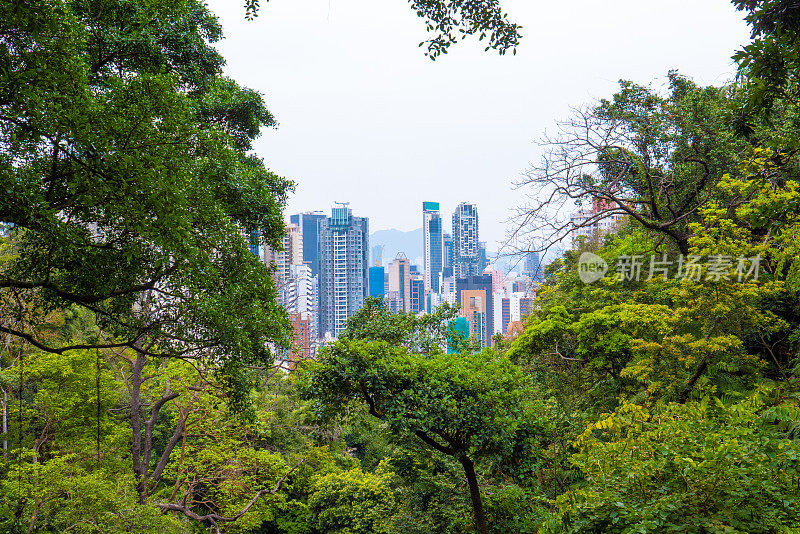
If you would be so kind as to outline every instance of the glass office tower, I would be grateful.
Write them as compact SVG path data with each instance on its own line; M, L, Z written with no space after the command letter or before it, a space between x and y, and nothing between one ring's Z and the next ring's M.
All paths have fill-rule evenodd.
M442 220L439 211L439 203L435 202L423 202L423 265L424 287L426 293L440 293L440 279L443 268L443 243Z

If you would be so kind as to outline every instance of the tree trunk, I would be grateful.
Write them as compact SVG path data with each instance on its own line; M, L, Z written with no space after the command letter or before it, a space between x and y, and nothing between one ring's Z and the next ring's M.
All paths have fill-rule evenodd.
M169 459L171 452L182 436L187 412L182 411L178 422L171 438L161 456L151 476L150 470L153 447L153 430L157 422L160 411L166 403L178 397L179 393L171 391L170 381L166 380L165 393L150 407L149 418L145 413L146 404L142 402L141 393L143 384L148 379L141 376L149 358L141 351L137 351L136 359L132 361L132 371L128 386L131 398L131 415L132 443L131 447L132 465L136 481L136 487L139 503L144 505L152 485L158 482ZM162 366L166 367L166 360L162 360Z
M468 483L473 510L476 534L489 534L489 530L483 510L482 501L473 463L465 454L458 459L464 468Z
M142 376L142 371L148 359L141 351L137 351L136 359L133 361L130 383L131 407L132 446L131 449L133 469L137 484L136 488L137 490L139 504L144 504L147 496L147 472L149 465L149 459L145 459L143 466L142 449L142 440L141 421L142 413L141 390L143 381Z
M706 369L710 358L710 354L707 354L703 359L693 374L684 385L677 398L677 402L682 404L686 402L695 384Z

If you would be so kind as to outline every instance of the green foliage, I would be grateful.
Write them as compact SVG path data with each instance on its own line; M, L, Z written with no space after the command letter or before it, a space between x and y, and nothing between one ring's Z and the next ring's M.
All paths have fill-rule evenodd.
M556 510L545 526L545 532L788 532L800 527L800 503L796 497L800 476L797 469L800 446L763 425L758 414L763 405L753 398L732 406L704 400L683 405L665 405L651 412L633 404L624 404L612 414L589 427L578 439L579 452L573 457L577 466L586 473L586 483L570 490L556 500Z
M411 353L408 348L381 341L371 341L345 337L324 347L316 361L304 368L304 395L312 401L316 412L326 420L345 414L359 405L365 405L369 414L383 421L393 437L410 441L413 447L425 446L457 460L464 470L470 491L476 530L482 534L489 531L483 508L475 465L476 461L485 462L487 467L521 478L531 474L541 431L533 391L519 368L503 357L489 350L476 354Z
M6 465L6 475L0 486L4 503L0 510L0 524L13 532L15 528L34 528L38 531L51 532L75 531L85 533L119 533L133 531L151 533L172 533L187 532L187 525L170 516L163 516L155 507L138 505L131 474L122 475L106 468L84 463L75 455L63 455L40 463ZM33 454L32 451L17 451L17 454Z
M247 152L261 127L275 124L259 95L221 76L222 59L210 44L222 37L218 22L202 3L190 0L132 2L127 0L5 3L0 8L0 64L4 65L0 82L0 189L0 223L10 230L14 253L0 264L0 313L9 318L0 328L45 350L64 351L35 329L55 310L76 306L93 313L107 340L88 338L77 346L115 345L132 347L143 338L155 340L161 353L191 354L200 351L218 363L233 359L268 362L266 343L287 344L285 314L278 308L269 271L248 249L241 230L259 230L262 241L276 246L283 233L281 210L291 184L265 169L262 162Z
M433 313L420 315L409 313L393 313L383 300L377 297L367 297L362 307L348 319L345 331L339 337L343 339L357 339L371 341L383 341L390 344L406 346L410 351L425 354L441 354L446 347L466 348L469 344L454 329L451 323L458 312L458 308L445 303L437 308Z
M316 478L313 483L313 492L308 504L314 525L319 531L334 534L388 534L390 519L396 510L396 505L391 485L392 474L385 466L380 465L375 473L365 473L358 468L329 474Z
M389 431L400 434L411 433L428 433L439 436L446 443L457 444L457 451L471 451L480 456L513 454L519 430L524 423L520 416L531 407L531 394L520 371L507 360L488 351L475 355L420 355L409 353L407 349L386 343L342 339L325 347L317 362L311 363L305 371L307 378L306 395L314 401L315 408L321 416L330 417L352 407L352 401L365 403L372 414L386 421Z
M10 532L198 532L217 527L220 532L421 534L432 532L800 532L800 401L800 185L797 36L800 20L784 1L733 2L747 12L755 40L736 56L742 77L729 87L702 87L671 71L666 92L626 81L612 97L584 110L538 184L559 185L570 200L604 200L629 215L616 233L583 242L550 266L522 335L480 352L451 327L458 310L446 305L423 317L391 313L379 299L368 299L341 335L295 376L271 375L272 348L286 345L288 329L268 270L248 250L244 234L257 230L263 243L278 246L283 229L281 209L292 184L270 173L250 151L260 128L276 124L257 93L221 76L222 59L211 45L222 36L217 20L196 0L105 0L44 2L2 3L0 10L0 235L0 380L9 426L0 467L0 529ZM721 277L626 279L610 276L585 285L576 274L580 252L590 249L611 265L622 256L658 254L761 258L759 280L737 280L733 267ZM427 51L434 58L460 37L493 29L488 45L502 51L514 47L519 31L491 2L411 2L435 34Z

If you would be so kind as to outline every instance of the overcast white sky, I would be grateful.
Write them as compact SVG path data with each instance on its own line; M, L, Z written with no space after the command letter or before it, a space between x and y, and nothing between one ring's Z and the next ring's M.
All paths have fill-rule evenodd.
M281 125L258 138L255 147L273 171L298 182L286 213L329 209L334 201L349 201L356 215L370 217L370 231L391 228L411 230L421 226L421 201L439 201L446 222L459 201L478 203L481 240L487 240L491 251L503 237L510 207L520 203L510 185L538 156L536 141L574 106L612 95L620 78L642 83L662 80L669 69L677 69L702 84L721 84L733 77L732 53L749 39L747 28L730 2L719 0L569 0L559 1L512 0L502 4L513 20L523 26L523 39L516 56L485 52L476 39L460 43L445 56L432 63L417 45L426 38L423 23L402 0L263 0L258 19L246 22L241 0L211 0L209 6L220 18L227 38L217 46L227 60L226 73L240 83L260 91Z

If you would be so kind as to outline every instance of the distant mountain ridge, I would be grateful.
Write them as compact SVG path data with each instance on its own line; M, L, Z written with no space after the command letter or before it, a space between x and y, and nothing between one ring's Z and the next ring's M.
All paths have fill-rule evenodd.
M396 257L399 252L403 252L411 261L414 264L422 266L423 249L423 237L422 228L409 231L402 231L395 229L380 230L370 234L370 265L374 265L376 258L376 248L383 246L381 265L388 265Z

